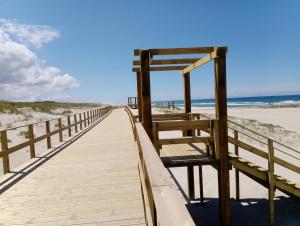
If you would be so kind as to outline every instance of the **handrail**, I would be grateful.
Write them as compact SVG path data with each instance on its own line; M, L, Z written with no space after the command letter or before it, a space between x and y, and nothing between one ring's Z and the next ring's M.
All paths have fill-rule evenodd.
M71 128L74 127L76 133L96 123L100 119L110 112L112 108L111 106L107 106L101 108L93 109L83 113L83 120L82 117L82 113L78 113L73 115L74 119L74 123L70 123L70 116L63 117L54 119L58 121L58 129L50 131L50 122L55 120L48 120L44 121L45 125L45 131L46 133L37 137L34 137L33 125L38 123L29 124L21 127L28 126L28 140L22 143L17 144L11 147L8 147L8 142L7 131L9 130L4 130L0 131L1 145L0 158L2 158L3 164L3 174L9 173L10 171L9 155L12 153L22 149L26 147L30 147L30 158L35 158L35 143L39 142L47 138L47 149L51 148L51 136L56 135L54 134L59 134L59 141L63 143L63 136L62 132L68 129L69 138L71 135ZM63 127L62 128L61 118L68 118L68 125ZM77 120L77 115L79 115L79 120ZM77 129L79 124L79 130Z
M131 110L127 107L125 109L129 117L132 124L138 147L138 155L140 174L141 182L143 190L143 196L145 209L146 219L149 226L154 226L158 225L163 226L196 226L187 209L185 201L183 198L171 176L164 166L142 124L136 122Z

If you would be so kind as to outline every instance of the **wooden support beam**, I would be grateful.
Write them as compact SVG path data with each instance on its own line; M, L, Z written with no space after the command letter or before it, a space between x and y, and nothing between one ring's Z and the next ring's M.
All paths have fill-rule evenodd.
M235 177L236 193L236 200L239 201L240 201L240 188L239 175L239 171L236 167L235 169ZM237 156L239 156L239 146L235 144L234 147L236 157ZM234 130L234 137L237 141L238 139L238 131Z
M47 148L50 149L51 147L51 143L50 128L50 123L51 122L47 121L45 123L47 138Z
M137 93L138 107L138 116L139 122L142 122L142 88L141 77L140 72L136 72L137 89Z
M82 115L80 112L79 114L80 128L81 131L82 129ZM98 109L98 115L100 119L100 112Z
M197 143L208 143L213 141L213 137L208 136L206 137L188 137L172 138L168 138L160 139L158 140L158 144L163 145L176 144L180 144ZM157 125L156 123L155 125Z
M140 52L140 61L141 63L140 68L140 72L142 83L141 89L142 97L142 120L144 128L151 140L152 140L152 120L151 99L151 95L150 80L149 61L150 55L149 57L149 52L148 50L144 50Z
M197 166L199 167L199 186L200 192L199 190L200 196L200 201L202 205L204 202L203 186L203 176L202 165Z
M75 129L75 133L79 132L78 131L77 119L77 115L75 113L74 116L74 121Z
M194 171L193 166L188 166L187 168L187 172L188 188L188 196L190 201L195 199L195 195L194 180Z
M190 80L190 73L185 73L184 75L183 73L184 89L184 109L185 113L191 113L191 97Z
M228 146L228 138L227 115L227 105L226 70L226 48L217 48L217 56L214 63L215 75L215 112L217 120L215 124L217 124L215 134L216 137L215 142L219 142L216 146L219 159L218 181L219 183L219 197L220 225L225 226L230 226L231 222L230 199L229 169Z
M67 116L68 132L69 137L71 137L71 125L70 127L71 123L70 120L70 116Z
M0 136L1 141L2 155L3 174L6 174L10 172L10 166L8 150L8 146L7 131L5 130L3 131L1 131Z
M181 59L163 59L155 60L151 60L150 65L160 65L177 64L190 64L195 62L201 58L183 58ZM140 65L140 61L138 60L134 60L133 63L134 66L138 66Z
M269 186L268 191L269 197L269 225L273 226L275 223L275 210L274 199L275 195L274 178L274 153L273 140L269 139L268 140L268 178Z
M166 48L154 49L150 49L148 50L151 55L168 55L187 54L203 54L212 52L214 49L214 47L194 47L190 48ZM139 56L141 51L145 51L140 49L135 49L134 52L134 56Z
M183 69L181 73L184 74L185 74L207 63L213 59L217 57L216 50L214 50L214 51L206 56L207 57L202 58L195 62Z
M61 118L58 118L58 123L59 137L59 142L63 142L62 126L62 122Z
M179 71L184 69L185 68L189 66L187 65L182 65L180 66L177 65L173 66L161 66L151 67L150 66L149 71L170 71L179 70ZM132 70L134 72L140 72L141 69L138 67L133 67Z
M30 152L30 156L31 160L33 158L35 158L35 149L34 138L33 125L31 124L29 125L28 126L28 133L30 144L29 143Z

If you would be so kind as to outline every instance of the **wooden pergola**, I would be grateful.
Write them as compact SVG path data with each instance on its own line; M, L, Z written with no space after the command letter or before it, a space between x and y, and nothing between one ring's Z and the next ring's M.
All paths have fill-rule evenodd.
M227 47L198 47L194 48L175 48L153 49L134 49L134 56L139 57L139 60L134 60L132 71L136 72L139 120L143 125L150 139L153 139L151 103L150 72L171 71L180 71L183 77L184 87L184 109L185 113L191 113L191 100L190 77L191 71L211 61L214 61L215 85L215 114L216 120L215 139L214 141L219 163L218 168L219 198L220 224L226 226L230 226L230 199L229 176L228 147L227 112L226 70L226 59ZM156 59L157 56L166 55L174 56L175 55L198 55L201 54L207 54L203 57L191 58L163 59ZM188 168L188 172L192 173L193 168Z

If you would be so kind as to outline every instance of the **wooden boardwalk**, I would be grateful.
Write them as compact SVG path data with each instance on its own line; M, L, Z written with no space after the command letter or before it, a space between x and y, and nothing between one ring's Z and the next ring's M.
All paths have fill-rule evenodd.
M7 190L0 197L0 225L91 225L145 225L144 210L139 176L136 145L133 138L130 122L126 113L122 108L114 111L105 119L86 134Z

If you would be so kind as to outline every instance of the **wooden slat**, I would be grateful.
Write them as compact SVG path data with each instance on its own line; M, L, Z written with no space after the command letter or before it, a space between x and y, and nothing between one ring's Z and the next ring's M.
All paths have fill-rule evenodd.
M198 143L206 143L211 142L213 141L213 137L182 137L178 138L174 138L162 139L158 140L158 143L161 145L178 144Z
M1 145L2 153L1 151L2 157L3 172L4 174L9 173L10 169L9 154L8 150L8 146L7 131L5 130L0 132Z
M200 54L209 53L214 50L214 47L194 47L190 48L167 48L153 49L149 49L149 52L153 55L168 55L187 54ZM139 56L140 54L141 49L135 49L134 52L134 56Z
M163 66L149 67L149 71L167 71L182 70L188 66L189 65L184 65L180 66L176 65L177 66ZM132 72L140 72L140 67L133 67L132 70Z
M155 60L151 60L150 65L157 65L174 64L188 64L193 63L200 59L201 58L184 58L182 59L165 59ZM133 63L134 66L136 66L140 65L140 61L138 60L134 60Z
M216 56L216 51L214 51L208 55L207 56L200 59L183 69L181 73L183 74L183 75L192 71L192 70L197 68L207 63L213 59L216 58L217 54Z
M169 168L170 167L182 167L191 166L210 165L217 165L219 161L208 156L193 155L189 155L187 156L169 156L161 157L161 159L165 167Z
M157 122L158 124L158 130L161 131L165 131L180 130L199 129L206 129L210 127L210 120L183 120L181 121L178 120L174 121L163 121Z

